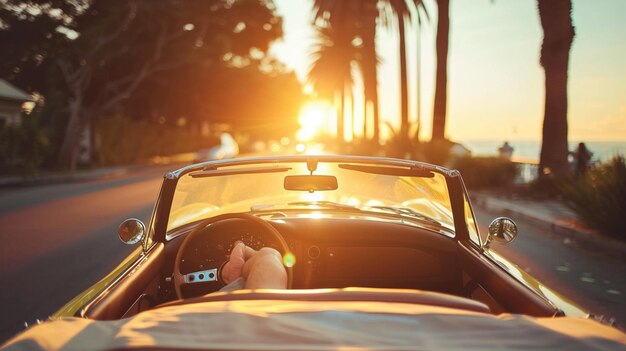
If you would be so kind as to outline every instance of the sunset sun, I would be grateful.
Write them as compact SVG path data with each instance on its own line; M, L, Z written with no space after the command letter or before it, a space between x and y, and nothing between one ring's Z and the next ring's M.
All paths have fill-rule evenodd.
M331 115L332 109L328 103L320 101L313 101L315 102L310 102L302 107L299 117L300 128L297 134L297 139L300 141L310 141L315 137L322 134L328 133L328 126Z

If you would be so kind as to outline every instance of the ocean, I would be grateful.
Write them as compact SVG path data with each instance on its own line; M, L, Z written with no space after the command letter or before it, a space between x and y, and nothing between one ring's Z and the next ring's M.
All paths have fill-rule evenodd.
M617 155L626 156L626 141L582 141L593 154L592 159L593 162L605 162ZM541 147L541 141L521 141L509 140L509 144L513 147L513 158L520 158L538 161L539 159ZM494 156L498 155L498 149L505 141L466 140L468 141L458 141L471 151L473 156ZM579 141L569 141L569 150L573 151L577 148Z

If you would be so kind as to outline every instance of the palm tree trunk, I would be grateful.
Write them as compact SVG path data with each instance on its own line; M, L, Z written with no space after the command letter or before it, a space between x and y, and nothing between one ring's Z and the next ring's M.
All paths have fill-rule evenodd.
M356 138L355 119L355 109L354 94L350 88L350 100L351 104L350 113L350 122L351 120L350 129L350 133L352 142L354 142L355 138Z
M406 148L402 151L407 152L408 142L409 121L408 118L408 82L406 54L407 56L406 46L405 23L403 14L398 14L399 38L400 73L400 80L401 92L400 97L401 115L400 136L403 148Z
M340 94L338 103L337 124L337 137L338 147L342 148L344 141L344 120L345 114L344 116L345 110L344 112L345 106L345 87L342 83L339 90Z
M419 136L421 128L421 28L417 19L416 21L416 84L416 123L415 142L417 146L419 143Z
M368 108L369 104L368 100L364 98L363 103L363 112L364 110L363 119L363 124L362 129L363 137L363 141L367 141L367 136L368 130L367 126L368 120Z
M362 50L363 54L362 63L365 104L364 133L364 137L366 136L367 122L367 102L372 102L372 126L373 140L375 144L379 143L379 111L377 72L377 57L375 41L376 33L376 19L378 15L378 10L376 6L376 1L365 1L363 5L365 7L364 14L362 32L363 47Z
M445 138L445 132L447 101L447 67L449 36L449 0L437 0L438 12L438 17L436 43L437 64L436 71L436 83L434 100L433 121L432 136L431 140L440 140Z
M574 36L574 30L571 18L571 0L538 0L538 6L540 18L544 33L544 38L541 50L541 62L545 72L545 104L541 151L540 156L540 176L551 174L563 174L569 171L568 156L567 89L569 53Z

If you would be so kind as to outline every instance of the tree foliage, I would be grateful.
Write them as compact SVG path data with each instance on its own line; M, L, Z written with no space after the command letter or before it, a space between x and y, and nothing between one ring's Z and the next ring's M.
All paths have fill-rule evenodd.
M137 118L149 118L155 115L173 117L184 115L197 121L226 122L242 126L242 112L234 112L239 105L254 105L247 103L228 103L218 95L229 92L229 100L265 97L269 100L278 100L275 96L288 94L297 101L299 88L286 93L267 81L288 80L292 86L297 84L294 77L283 71L271 74L277 66L266 54L271 43L282 36L282 23L271 0L56 0L25 1L21 0L4 0L0 15L0 51L11 53L8 59L0 62L0 74L26 90L40 92L46 99L47 113L55 129L51 139L61 143L58 153L58 165L73 168L76 164L80 133L102 117L133 111ZM248 111L246 123L258 121L260 115L286 110L280 106L265 104L266 110Z
M425 14L425 8L422 0L315 0L313 7L316 24L319 30L320 43L314 54L314 64L310 74L310 79L322 95L329 95L329 91L340 90L343 94L345 87L352 88L351 63L359 63L363 80L365 121L367 121L368 103L372 105L373 141L378 144L379 134L377 65L379 61L376 51L375 39L378 22L388 28L393 28L394 19L398 24L400 69L400 133L404 148L408 147L409 118L408 113L408 78L406 57L407 57L405 30L410 24L413 12L417 13L416 19L420 22ZM343 119L339 115L338 124L338 134L342 128L341 124ZM366 122L363 135L367 135Z

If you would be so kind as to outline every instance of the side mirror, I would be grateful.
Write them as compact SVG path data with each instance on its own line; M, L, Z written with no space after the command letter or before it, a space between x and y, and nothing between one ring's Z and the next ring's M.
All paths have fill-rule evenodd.
M141 241L145 236L146 228L143 222L139 220L134 218L130 218L122 222L118 229L118 234L121 241L129 245L133 245Z
M492 241L494 241L503 244L507 244L513 241L517 237L518 231L517 227L513 220L505 217L500 217L493 220L490 224L488 228L488 234L487 239L483 246L483 247L488 249Z

